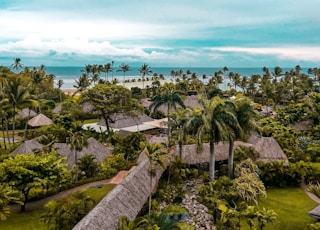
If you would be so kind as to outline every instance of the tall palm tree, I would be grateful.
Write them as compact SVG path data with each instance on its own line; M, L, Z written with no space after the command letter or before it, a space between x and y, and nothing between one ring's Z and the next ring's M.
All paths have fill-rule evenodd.
M59 92L59 97L61 103L62 101L62 97L61 88L64 83L62 79L59 79L56 84L58 86Z
M234 147L234 141L237 139L247 139L252 131L257 129L257 122L258 115L256 110L253 104L249 99L239 97L234 101L232 109L233 109L236 116L237 122L236 124L228 124L229 128L232 132L231 131L231 136L229 133L229 148L228 169L228 176L231 178L233 175L233 169Z
M229 129L227 124L235 123L237 122L235 114L231 111L224 101L218 97L213 97L210 101L206 101L202 99L199 100L203 107L202 117L202 121L197 129L196 137L197 152L201 152L203 148L203 143L206 138L208 138L210 147L209 172L209 176L210 180L214 180L215 174L215 160L214 145L220 141L225 140L228 136Z
M159 106L166 105L167 107L167 111L168 123L170 123L170 109L172 109L176 110L178 105L184 109L186 107L181 97L184 93L180 91L175 90L174 84L172 83L165 83L161 88L160 86L159 92L153 97L152 102L150 106L150 111L154 111L161 107ZM170 128L168 125L168 139L170 135Z
M144 88L144 79L145 75L148 75L152 73L152 72L149 65L148 65L144 63L139 69L140 74L141 72L142 84L143 84L142 88Z
M5 93L7 98L9 102L12 107L13 111L12 133L13 136L12 139L14 143L15 129L15 124L16 112L17 108L23 105L31 102L32 100L30 96L29 92L27 88L23 86L20 78L13 78L13 79L7 82L6 90Z
M129 71L130 71L130 67L129 64L122 63L119 67L120 68L116 71L119 72L123 72L123 85L125 82L125 73Z
M108 79L108 75L110 71L111 72L113 71L112 66L112 64L110 63L106 63L108 64L104 64L102 67L101 71L105 73L105 80L107 83Z
M176 138L178 142L179 148L179 156L181 160L182 158L182 145L186 142L188 134L187 125L187 124L189 120L193 115L193 111L191 109L187 108L188 109L180 110L170 114L170 125L168 125L172 128L173 132L172 133Z
M74 151L74 163L76 167L76 182L78 179L78 152L82 150L88 143L86 138L82 133L81 131L72 132L71 130L70 135L70 150Z
M72 86L75 87L77 89L75 93L74 94L74 95L79 92L83 92L85 90L90 86L91 82L87 74L87 73L84 72L79 78L78 80L75 80L76 84Z
M21 59L17 57L18 58L14 58L14 61L11 65L12 68L17 70L17 71L24 66L23 65L21 62Z
M150 219L151 207L151 202L153 189L152 184L152 180L153 176L156 172L155 171L155 167L158 166L159 166L164 169L166 167L165 162L165 158L167 155L167 153L163 146L159 144L155 144L145 143L144 146L141 146L144 148L144 152L148 158L150 163L149 167L150 179L150 186L149 205L149 217Z

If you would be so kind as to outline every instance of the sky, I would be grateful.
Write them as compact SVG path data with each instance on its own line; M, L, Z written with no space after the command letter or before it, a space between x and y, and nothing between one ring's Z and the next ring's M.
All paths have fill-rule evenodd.
M319 12L320 0L197 0L77 0L0 0L0 66L11 66L14 58L19 57L25 66L38 66L42 64L49 66L83 66L87 64L124 63L134 66L140 66L145 63L152 67L264 67L294 67L298 64L302 67L320 67L320 16Z

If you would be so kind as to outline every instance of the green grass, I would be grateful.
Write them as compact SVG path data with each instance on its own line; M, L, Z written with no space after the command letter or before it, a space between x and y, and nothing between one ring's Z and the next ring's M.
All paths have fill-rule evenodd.
M39 209L32 211L28 211L24 213L16 212L12 212L8 219L3 221L0 220L0 229L9 230L46 230L49 228L45 224L39 221L40 217L43 212L43 207L39 207ZM116 185L104 185L103 187L99 188L91 188L84 190L86 193L88 195L96 201L97 203L105 197L105 195L111 191L115 186Z
M301 188L282 188L280 189L268 189L267 194L267 198L261 200L258 206L274 210L278 215L278 219L277 223L273 224L268 224L265 230L284 230L282 229L291 230L303 230L307 224L314 223L316 222L316 219L309 216L308 212L317 206L317 203L310 199Z
M82 123L84 124L95 123L99 121L99 119L89 119L87 120L86 120Z

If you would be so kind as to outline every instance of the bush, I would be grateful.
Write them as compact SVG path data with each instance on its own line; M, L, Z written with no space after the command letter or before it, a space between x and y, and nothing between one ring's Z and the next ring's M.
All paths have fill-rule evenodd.
M115 175L119 171L125 169L126 163L126 161L124 157L124 154L117 154L106 157L101 166L102 170L102 173L108 178L109 178Z
M307 176L312 174L312 170L310 166L303 162L292 163L286 164L282 161L282 162L275 161L273 162L264 163L259 161L258 164L260 171L260 178L264 183L266 187L289 187L294 186L292 187L300 186L301 183Z

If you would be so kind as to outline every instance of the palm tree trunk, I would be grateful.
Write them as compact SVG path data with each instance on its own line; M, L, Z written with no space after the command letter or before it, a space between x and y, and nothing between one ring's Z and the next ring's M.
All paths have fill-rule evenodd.
M214 180L215 176L215 163L214 146L214 142L212 139L210 142L210 151L209 168L209 180L212 181Z
M28 123L30 116L31 109L29 107L28 110L29 108L28 115L25 125L24 133L23 138L23 142L25 142L26 138L27 129L28 127Z
M6 119L6 126L5 124L6 128L6 131L7 135L8 143L11 144L9 132L8 123L7 117Z
M1 119L2 133L4 145L4 149L7 149L6 143L5 130L4 123L4 119Z
M229 142L229 151L228 166L228 174L229 178L232 178L233 176L233 171L234 155L234 144L233 140L230 139Z
M78 181L78 164L77 159L78 161L77 157L78 159L77 154L77 150L74 150L75 163L76 169L76 181Z
M16 108L14 105L13 112L13 116L12 131L12 141L14 144L15 139L14 141L15 129L15 121L16 115L15 117Z
M182 141L179 141L179 156L182 161Z

